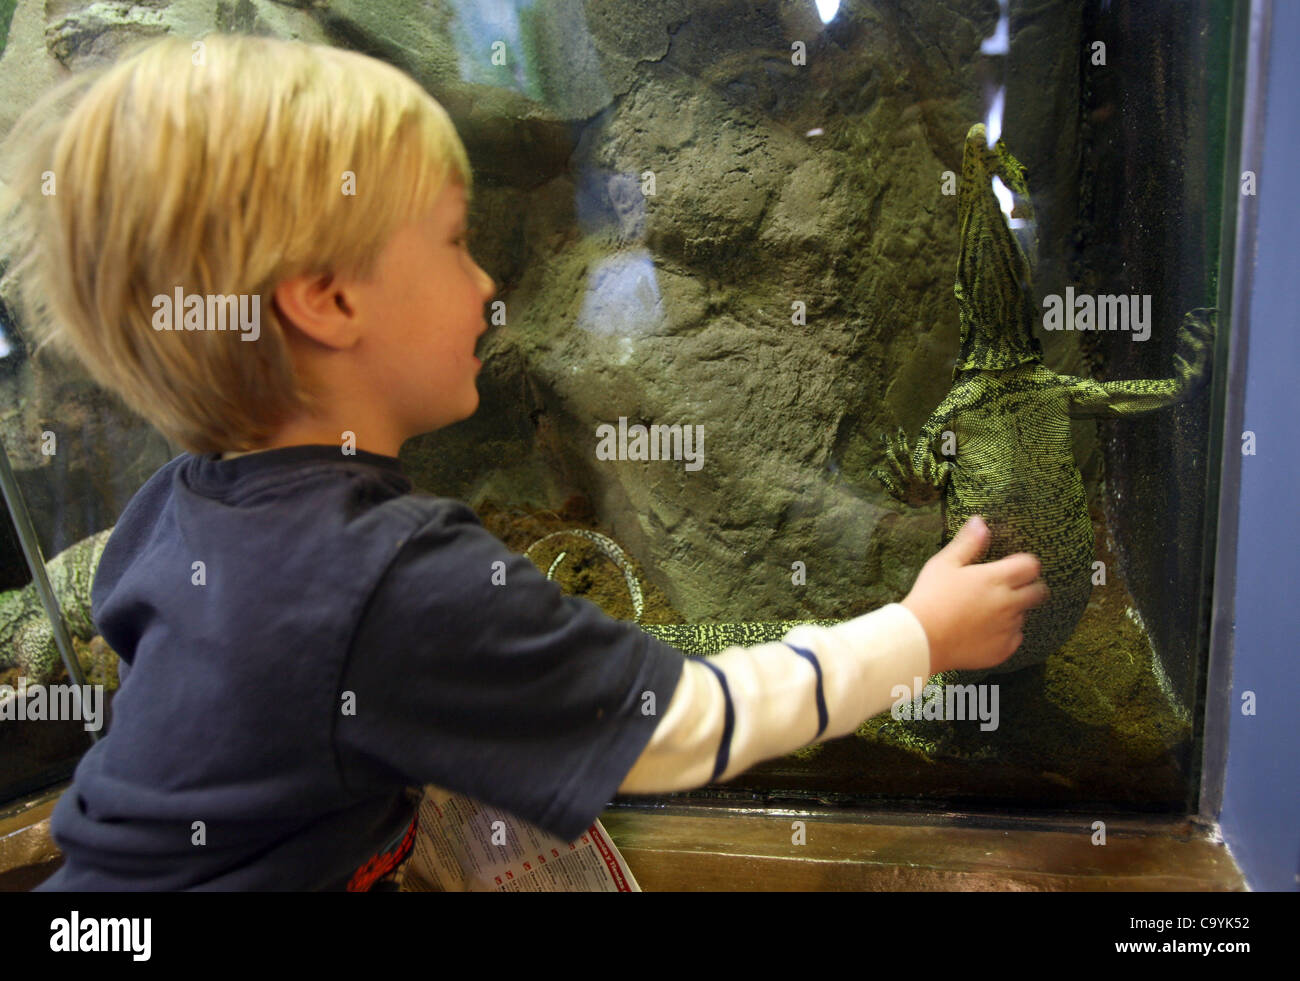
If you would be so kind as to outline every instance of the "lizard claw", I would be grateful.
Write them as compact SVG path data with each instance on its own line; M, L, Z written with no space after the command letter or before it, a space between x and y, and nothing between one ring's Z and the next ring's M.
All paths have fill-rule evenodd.
M1174 359L1177 376L1189 392L1203 381L1214 334L1217 326L1217 308L1197 308L1186 313L1179 329Z
M930 453L912 449L907 433L900 427L893 436L881 435L884 447L885 467L873 471L873 475L891 496L905 504L918 505L934 499L938 493L938 474L935 467L935 462Z

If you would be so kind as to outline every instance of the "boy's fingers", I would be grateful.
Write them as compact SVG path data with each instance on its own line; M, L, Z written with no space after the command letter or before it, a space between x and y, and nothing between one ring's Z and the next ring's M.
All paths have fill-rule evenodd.
M1015 611L1013 615L1022 627L1027 612L1045 602L1050 595L1050 591L1044 582L1036 581L1024 586L1012 590L1010 598L1011 609Z
M1050 597L1050 591L1046 584L1042 582L1037 582L1029 587L1025 590L1030 596L1032 600L1031 607L1035 607L1045 602Z
M1005 583L1014 588L1026 586L1038 579L1041 573L1041 562L1030 553L1016 553L988 564L991 571Z
M986 552L990 539L989 529L980 516L972 516L961 528L947 546L939 552L946 560L958 565L967 565L977 561Z

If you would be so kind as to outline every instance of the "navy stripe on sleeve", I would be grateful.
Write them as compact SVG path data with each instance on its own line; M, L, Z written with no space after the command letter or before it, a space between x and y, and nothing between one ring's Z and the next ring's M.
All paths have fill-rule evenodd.
M819 740L828 727L828 712L825 700L823 686L823 677L819 662L815 655L810 651L787 643L786 645L798 654L808 660L814 668L816 675L816 700L819 728L813 742Z
M725 676L722 670L710 663L707 657L697 657L690 660L696 660L708 667L716 676L721 686L725 703L724 728L714 770L710 782L716 781L726 769L729 761L730 744L734 729L734 708Z

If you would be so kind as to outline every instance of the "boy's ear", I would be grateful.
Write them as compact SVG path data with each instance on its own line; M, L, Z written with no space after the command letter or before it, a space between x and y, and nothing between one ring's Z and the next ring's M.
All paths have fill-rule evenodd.
M330 273L298 276L281 281L275 288L273 297L277 310L286 321L310 339L331 348L344 348L352 346L360 336L360 324L353 305L345 290L343 280Z

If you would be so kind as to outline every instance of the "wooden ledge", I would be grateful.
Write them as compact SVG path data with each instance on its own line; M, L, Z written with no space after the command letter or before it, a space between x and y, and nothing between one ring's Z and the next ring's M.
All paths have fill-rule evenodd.
M29 799L0 813L0 892L26 891L33 888L54 873L62 862L62 856L49 833L49 817L63 787Z
M644 891L1243 891L1249 889L1225 845L1212 834L1186 820L1107 819L1106 845L1093 845L1090 820L1077 819L1078 829L1023 826L1003 817L1001 827L973 826L969 818L930 816L923 819L796 812L766 813L695 807L645 809L625 806L608 809L600 817ZM804 822L804 844L794 844L796 820Z

